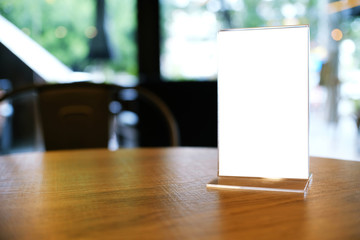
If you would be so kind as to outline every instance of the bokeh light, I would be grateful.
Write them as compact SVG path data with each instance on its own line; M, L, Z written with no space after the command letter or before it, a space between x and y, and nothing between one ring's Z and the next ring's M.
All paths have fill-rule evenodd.
M331 37L336 41L340 41L343 37L343 34L341 30L336 28L337 29L333 29L331 33Z

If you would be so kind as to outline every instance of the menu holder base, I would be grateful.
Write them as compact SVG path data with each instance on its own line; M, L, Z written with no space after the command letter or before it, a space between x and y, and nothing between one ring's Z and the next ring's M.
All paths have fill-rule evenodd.
M264 178L250 177L234 177L220 176L207 184L207 188L212 189L222 189L245 190L270 191L300 193L305 194L310 186L312 181L312 175L311 173L308 179L287 179L283 178L279 179Z

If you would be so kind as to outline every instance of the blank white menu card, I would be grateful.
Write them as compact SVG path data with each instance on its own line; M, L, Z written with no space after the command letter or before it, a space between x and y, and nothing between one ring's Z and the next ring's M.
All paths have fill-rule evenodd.
M219 160L219 176L308 179L309 175L308 134L308 84L309 28L306 24L298 26L257 28L221 30L218 34L218 138Z

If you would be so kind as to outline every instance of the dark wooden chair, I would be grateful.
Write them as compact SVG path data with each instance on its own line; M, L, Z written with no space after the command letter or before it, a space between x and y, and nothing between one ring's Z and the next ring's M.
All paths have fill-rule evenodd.
M39 116L40 128L42 133L45 150L69 149L90 148L104 148L108 146L112 128L112 120L122 109L126 109L131 107L136 108L136 101L142 101L148 104L156 113L161 115L165 121L164 131L157 134L162 135L166 132L168 141L168 146L175 146L179 145L179 135L176 121L169 109L163 101L150 91L141 87L122 87L117 85L107 84L97 84L86 82L79 83L35 85L13 91L3 96L0 101L6 99L13 98L26 92L32 91L36 93ZM123 99L121 92L126 90L135 91L138 97L135 99Z

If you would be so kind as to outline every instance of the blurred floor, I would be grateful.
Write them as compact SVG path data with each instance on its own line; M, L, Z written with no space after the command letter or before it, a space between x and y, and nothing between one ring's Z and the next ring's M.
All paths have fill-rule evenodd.
M360 142L355 121L351 115L340 116L338 124L330 124L325 121L322 113L320 112L310 113L309 147L310 156L316 156L323 157L340 159L345 160L351 160L360 161Z

